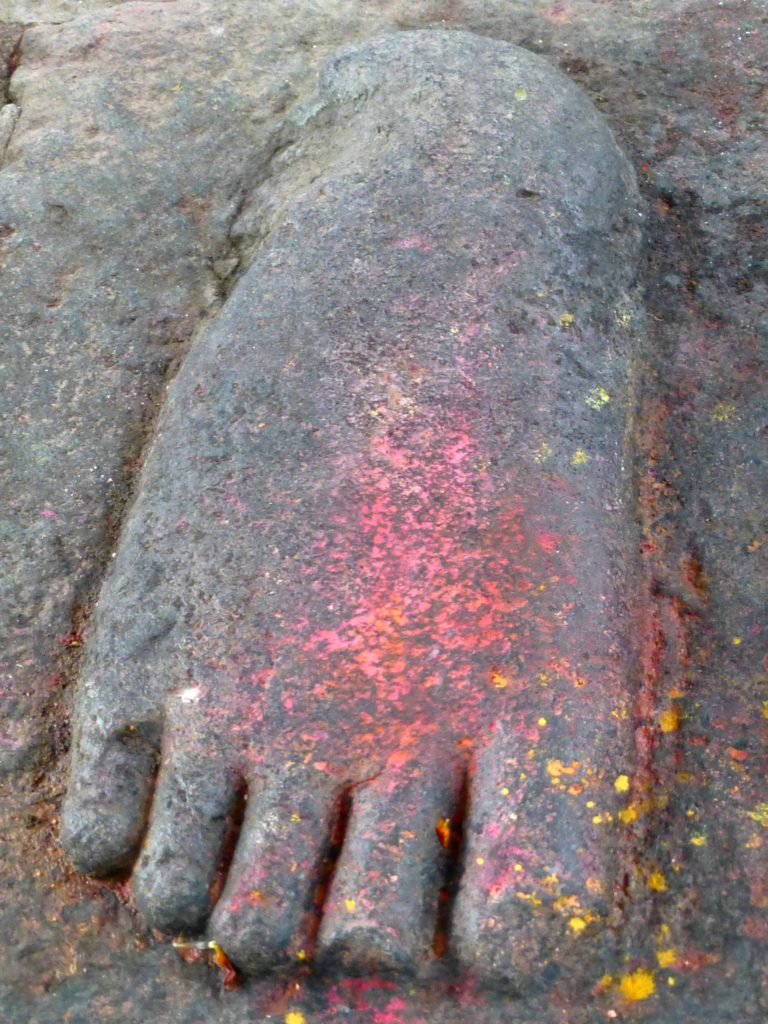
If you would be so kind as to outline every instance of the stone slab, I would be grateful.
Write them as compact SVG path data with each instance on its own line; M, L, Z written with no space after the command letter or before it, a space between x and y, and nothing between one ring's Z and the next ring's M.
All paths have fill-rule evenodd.
M602 1013L661 1021L763 1019L764 982L760 916L734 903L723 918L722 881L728 878L729 842L753 849L757 901L763 868L759 815L761 775L752 766L762 749L754 718L764 696L764 650L756 617L764 603L763 501L765 457L759 451L765 356L757 343L764 307L764 65L759 42L766 15L756 3L611 3L502 4L289 5L271 8L271 17L254 23L251 5L215 8L186 6L183 32L166 21L163 36L143 5L119 5L106 25L130 14L127 37L93 46L93 20L30 31L32 63L21 113L10 147L18 164L49 146L54 170L77 156L85 137L59 127L86 123L72 97L100 95L109 128L110 78L117 75L118 94L151 83L138 109L179 85L175 69L203 68L210 27L238 26L236 50L279 40L265 78L281 83L285 67L297 68L296 95L330 49L377 31L434 24L465 27L542 52L586 88L634 160L651 212L649 293L657 362L650 368L647 494L656 584L666 591L667 636L684 623L693 666L681 670L676 652L666 670L670 691L685 692L673 679L687 675L696 688L692 698L671 697L685 710L685 756L707 781L680 804L691 830L668 834L657 855L689 880L690 905L711 907L671 973L657 969L655 995L634 1005L607 993L592 1007L570 1009L571 1019ZM135 924L120 887L84 882L66 868L55 845L67 703L62 699L49 719L56 757L13 777L5 789L2 864L8 957L1 998L11 1020L169 1020L327 1018L467 1019L443 994L349 984L325 990L298 978L299 989L261 985L221 998L217 982L202 965L180 967L174 955ZM91 461L71 461L77 495L95 495L78 521L76 499L61 536L31 529L32 553L47 570L30 569L14 628L29 630L15 658L33 664L32 679L49 673L54 648L71 660L79 648L54 641L72 632L72 598L86 565L85 607L111 550L103 485L91 487ZM109 188L107 206L60 263L46 255L45 241L63 233L43 201L57 189L38 182L46 165L36 159L27 200L11 163L12 205L29 232L18 267L35 267L34 252L43 252L40 295L19 313L40 324L41 308L61 290L55 274L95 240L93 262L110 261L109 230L99 237L98 218L116 217ZM104 343L58 379L51 396L87 378L99 428L106 420L104 451L115 446L111 415L101 395L120 394L116 408L140 409L135 368L115 381L116 322L100 312ZM562 1019L559 1008L491 1002L475 1018L493 1021ZM129 111L119 132L105 131L117 165L129 166L133 150L164 163L150 142L137 146ZM77 314L49 352L43 343L32 363L65 363L82 331ZM131 426L104 466L129 464L123 479L129 484L142 435L130 446ZM48 418L49 436L78 438L84 431L68 415ZM34 511L51 496L31 469L21 481ZM194 273L180 291L216 286L217 275ZM79 538L63 571L50 551ZM48 459L58 496L72 476ZM138 345L137 365L169 363ZM152 392L142 383L141 396L161 394L163 377L155 364ZM136 280L140 296L154 295L146 269ZM68 65L72 87L62 91L55 82ZM33 393L40 387L37 372L21 370ZM195 13L204 29L198 49L193 45ZM116 505L121 508L131 488L120 483ZM77 666L67 659L59 672L72 679ZM217 308L207 299L191 303L194 310ZM241 109L233 102L233 124L242 124ZM96 378L94 351L106 361ZM208 240L191 248L212 255ZM63 190L83 196L74 182Z

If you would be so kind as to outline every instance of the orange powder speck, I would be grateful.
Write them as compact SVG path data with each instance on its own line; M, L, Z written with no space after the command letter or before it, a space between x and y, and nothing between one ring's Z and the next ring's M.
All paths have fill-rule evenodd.
M626 774L621 774L614 780L614 788L617 793L626 793L629 789L629 778Z
M667 968L675 964L677 960L678 953L676 948L668 948L670 949L658 950L656 955L659 966L663 968Z
M664 875L659 871L655 871L648 878L647 884L650 889L655 891L662 892L667 890L667 884Z
M675 706L662 712L660 716L659 723L662 732L667 733L676 731L680 726L680 712Z
M441 817L436 824L435 829L441 846L445 849L449 848L451 836L451 830L450 819L446 817Z
M655 982L653 972L640 968L635 971L622 977L620 983L621 993L627 1001L640 1001L648 998L655 993Z
M577 769L581 764L576 760L569 765L565 765L563 761L559 759L550 759L547 763L547 773L553 778L558 778L561 774L570 775L574 775Z

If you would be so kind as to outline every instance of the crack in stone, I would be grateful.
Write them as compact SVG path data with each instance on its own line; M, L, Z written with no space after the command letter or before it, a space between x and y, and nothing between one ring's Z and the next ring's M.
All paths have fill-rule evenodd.
M16 102L12 87L12 78L20 63L23 42L27 28L23 27L8 56L6 63L4 86L0 111L0 168L3 164L15 129L21 114L21 108Z

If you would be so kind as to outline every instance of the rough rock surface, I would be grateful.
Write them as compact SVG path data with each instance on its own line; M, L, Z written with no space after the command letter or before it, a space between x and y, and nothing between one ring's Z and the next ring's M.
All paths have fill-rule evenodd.
M4 660L4 696L24 709L44 705L52 751L34 767L22 731L11 725L5 737L9 763L28 766L9 779L3 805L4 1011L9 1020L167 1020L332 1019L351 1014L360 1020L466 1020L465 995L398 987L388 980L322 985L300 976L282 986L264 982L220 999L205 967L186 965L135 922L122 884L100 885L76 878L60 859L55 838L66 715L64 687L75 676L78 645L167 376L202 318L216 310L241 252L230 230L241 200L259 185L272 145L270 129L333 48L390 29L431 25L466 28L539 51L585 87L633 158L650 207L648 293L655 358L646 367L643 501L649 588L657 600L648 653L649 707L669 712L653 734L660 795L653 808L635 808L649 821L647 859L655 870L637 873L637 956L627 964L625 985L607 981L590 1006L555 1007L490 999L471 1009L475 1020L538 1020L639 1016L652 1021L764 1019L765 908L764 639L758 619L764 596L765 358L758 339L765 302L765 69L759 42L766 15L757 3L599 3L577 1L552 3L226 4L123 4L55 26L76 12L61 4L10 4L2 37L11 71L18 23L39 22L25 30L17 68L6 91L2 128L13 127L2 173L4 361L9 362L12 397L4 407L12 453L3 479L4 559L11 567ZM747 863L748 899L734 865ZM658 949L644 950L646 936L658 937Z
M427 964L438 920L441 850L434 826L457 811L451 780L471 756L462 882L448 931L465 968L522 989L580 970L591 935L599 946L608 934L620 831L594 828L589 802L618 815L625 800L613 781L633 769L631 709L638 661L629 638L637 587L632 442L641 317L635 301L642 214L632 170L587 97L535 54L472 34L433 31L392 34L333 55L314 94L280 127L282 168L245 209L234 231L261 235L257 254L171 384L112 568L102 591L77 695L72 774L61 836L79 868L103 873L126 867L136 852L161 735L163 764L134 888L145 918L169 933L203 925L238 774L248 787L247 811L211 933L239 967L262 970L313 952L311 906L335 803L348 794L346 837L316 937L318 958L369 968ZM569 788L557 777L559 765L583 783ZM534 894L550 875L545 900Z

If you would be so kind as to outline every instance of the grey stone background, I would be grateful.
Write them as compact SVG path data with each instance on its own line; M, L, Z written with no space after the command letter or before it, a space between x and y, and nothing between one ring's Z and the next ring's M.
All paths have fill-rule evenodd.
M647 278L655 357L647 369L643 432L647 460L646 525L655 579L685 625L688 733L711 737L691 755L708 781L695 798L696 827L709 843L694 850L674 823L660 831L659 854L691 874L698 932L684 968L650 1000L630 1005L607 994L588 1007L526 1006L489 995L472 1019L492 1021L639 1019L655 1021L763 1020L768 1010L764 889L751 908L721 900L732 846L750 841L755 826L742 809L766 800L764 744L745 711L740 733L720 735L718 720L768 697L765 627L758 621L765 605L766 363L766 7L758 0L383 0L379 4L346 0L165 0L119 3L0 2L0 153L0 363L2 367L0 495L2 756L6 770L0 812L0 1008L8 1021L283 1021L290 1012L314 1021L462 1021L468 1019L455 992L324 986L305 977L224 993L208 966L182 964L170 947L141 928L122 885L79 879L67 866L57 846L57 815L64 782L70 698L88 619L165 386L200 325L215 314L258 239L258 231L237 220L250 195L281 168L275 129L286 110L308 90L324 59L342 45L386 31L428 27L466 28L539 51L586 89L631 157L648 203ZM767 829L761 845L750 847L755 879L766 878ZM669 677L681 671L668 644ZM675 821L693 804L683 795Z

